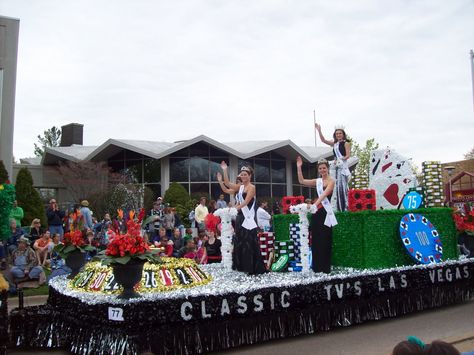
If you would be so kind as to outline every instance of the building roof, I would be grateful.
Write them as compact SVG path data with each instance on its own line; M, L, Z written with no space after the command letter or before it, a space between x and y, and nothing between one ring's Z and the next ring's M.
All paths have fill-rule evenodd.
M332 148L328 147L302 147L298 146L290 140L250 141L229 142L225 143L217 141L204 135L200 135L191 139L173 143L165 142L137 140L115 139L109 139L99 146L83 146L75 145L68 147L47 147L42 162L43 165L54 165L61 161L67 160L76 162L79 161L103 161L113 156L124 149L129 150L156 159L160 159L199 142L204 142L232 155L245 159L271 151L274 151L286 158L293 160L299 155L305 160L312 163L322 158L329 158L333 156ZM350 160L350 165L357 163L357 158Z

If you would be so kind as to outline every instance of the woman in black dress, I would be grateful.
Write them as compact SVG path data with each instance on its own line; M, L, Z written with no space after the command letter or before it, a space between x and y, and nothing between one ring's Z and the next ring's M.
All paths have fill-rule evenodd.
M266 271L262 255L261 254L257 234L257 225L255 221L256 201L256 191L255 186L251 183L252 169L247 166L243 166L240 171L241 184L234 184L229 181L227 170L227 165L223 160L221 167L223 171L224 183L235 195L237 203L236 207L238 214L236 218L235 235L233 250L233 269L239 271L247 272L249 274L260 274Z
M298 180L301 185L312 187L316 187L318 198L313 202L317 207L317 212L312 215L311 225L312 241L312 268L314 272L319 272L330 273L331 269L332 237L332 226L337 224L330 202L332 194L335 184L335 180L329 176L329 164L325 159L318 161L318 172L321 177L317 179L304 179L302 172L302 160L299 155L296 160L297 166Z

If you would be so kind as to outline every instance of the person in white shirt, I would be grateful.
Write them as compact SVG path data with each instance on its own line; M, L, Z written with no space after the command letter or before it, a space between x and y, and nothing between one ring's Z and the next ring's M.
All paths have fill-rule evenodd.
M206 206L206 201L207 201L205 197L201 197L200 199L200 203L195 209L195 221L197 225L198 229L203 230L205 229L204 220L208 213L208 209Z
M257 223L259 228L264 231L268 231L270 230L270 226L271 216L266 210L267 206L268 206L268 202L264 200L263 199L260 203L259 207L256 214L257 218Z

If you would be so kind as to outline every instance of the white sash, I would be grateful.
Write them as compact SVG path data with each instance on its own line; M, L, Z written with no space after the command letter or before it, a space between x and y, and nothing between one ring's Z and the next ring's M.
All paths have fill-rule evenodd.
M344 160L342 155L339 149L339 146L340 142L336 142L335 144L334 142L334 151L336 156L337 162L334 164L336 164L336 168L340 168L342 169L341 171L342 175L346 176L350 176L351 174L349 169L347 160Z
M324 224L329 227L331 227L337 225L338 223L331 205L331 204L326 196L321 202L327 214ZM322 178L318 178L316 181L316 187L318 194L318 196L322 196L323 192L323 182Z
M251 230L258 227L255 221L255 199L254 197L254 202L251 208L250 209L246 206L242 207L241 210L245 218L241 226L248 230ZM244 186L245 185L241 185L238 193L236 196L237 201L241 204L244 202L243 196Z

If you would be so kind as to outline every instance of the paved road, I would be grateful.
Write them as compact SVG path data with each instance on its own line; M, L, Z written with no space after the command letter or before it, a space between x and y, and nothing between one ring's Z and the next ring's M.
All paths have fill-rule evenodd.
M401 317L369 322L363 324L302 337L274 341L267 343L239 348L225 352L226 354L267 355L316 354L333 355L369 355L390 354L394 346L399 342L406 339L407 335L415 335L427 343L437 339L441 339L452 343L461 351L474 350L474 300L463 304L416 313Z
M474 300L461 304L412 314L401 317L369 322L362 324L307 336L280 340L251 346L242 347L226 351L219 354L278 355L304 354L345 355L389 355L394 346L400 341L404 340L409 335L415 335L427 343L438 338L452 343L461 351L474 351ZM54 351L52 352L34 352L36 354L66 354L68 352ZM26 355L32 352L12 351L8 354ZM32 305L36 303L31 299L24 304Z

